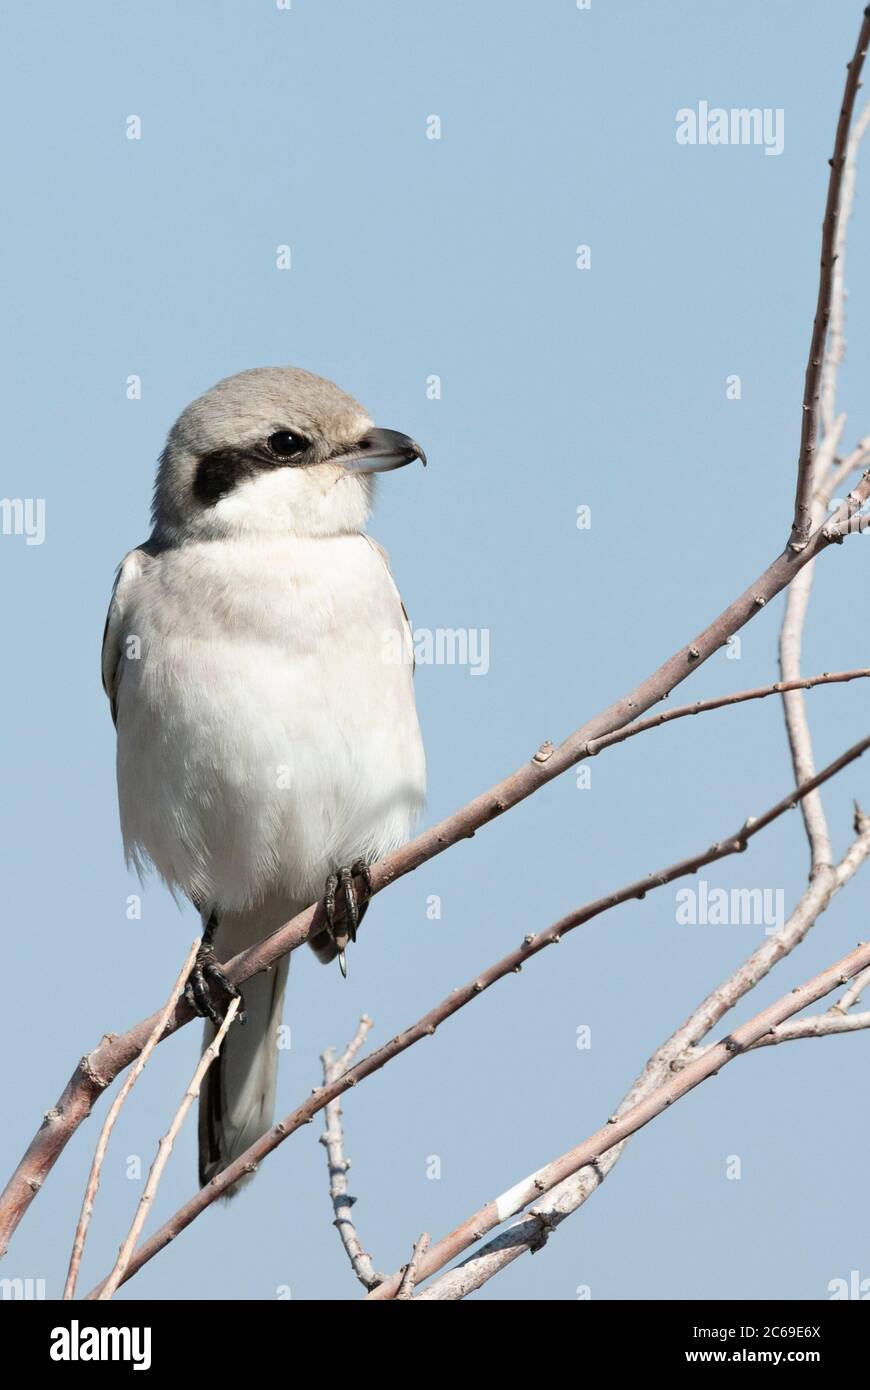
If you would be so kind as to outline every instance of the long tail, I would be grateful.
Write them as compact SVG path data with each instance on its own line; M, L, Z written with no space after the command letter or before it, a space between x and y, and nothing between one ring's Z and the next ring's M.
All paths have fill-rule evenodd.
M246 981L243 990L247 1020L243 1026L233 1026L226 1035L221 1051L206 1074L199 1100L199 1183L204 1186L266 1131L272 1122L277 1074L280 1024L290 957L285 957L271 970ZM222 915L215 942L217 960L224 961L246 947L261 940L293 914L281 906L269 906L250 912ZM203 1049L213 1040L215 1028L206 1021ZM247 1179L235 1183L227 1195L235 1195Z

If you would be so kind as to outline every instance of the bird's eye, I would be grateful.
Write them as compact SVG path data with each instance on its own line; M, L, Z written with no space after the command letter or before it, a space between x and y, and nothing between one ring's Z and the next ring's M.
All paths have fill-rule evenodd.
M272 453L281 458L292 458L305 450L308 445L308 441L302 437L289 431L279 431L270 436L268 440L268 445Z

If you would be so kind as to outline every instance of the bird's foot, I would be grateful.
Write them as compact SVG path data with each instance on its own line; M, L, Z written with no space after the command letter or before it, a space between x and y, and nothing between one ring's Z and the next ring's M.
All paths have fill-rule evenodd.
M346 949L348 942L355 942L357 929L363 918L371 897L372 884L370 867L364 860L357 860L352 865L341 867L327 878L324 896L324 911L328 933L334 944L338 955L339 965L343 977L347 976ZM343 903L344 912L340 922L335 921L336 904L337 898ZM358 891L355 881L359 877L364 887Z
M239 999L240 1006L237 1018L242 1025L245 1021L244 1002L242 994L236 986L232 984L216 959L212 946L204 942L198 952L184 991L185 999L199 1016L209 1018L215 1027L219 1027L232 1000Z

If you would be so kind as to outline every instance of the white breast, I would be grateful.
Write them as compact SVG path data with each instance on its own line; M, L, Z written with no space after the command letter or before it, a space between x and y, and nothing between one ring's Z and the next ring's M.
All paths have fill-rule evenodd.
M406 647L404 612L383 557L365 536L191 543L147 559L124 589L117 699L119 797L125 846L134 862L152 861L163 877L194 900L237 911L276 891L299 903L320 897L327 872L360 856L376 858L406 840L424 800L425 770L409 665L396 657Z

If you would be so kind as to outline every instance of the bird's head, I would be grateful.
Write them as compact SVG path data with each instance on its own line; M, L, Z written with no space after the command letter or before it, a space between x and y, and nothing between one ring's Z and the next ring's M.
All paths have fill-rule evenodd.
M395 469L417 458L426 463L422 448L406 435L376 427L362 407L333 383L295 367L250 369L221 381L183 411L169 434L157 474L153 510L155 533L166 540L215 538L255 534L321 536L354 533L363 527L372 503L374 473Z

